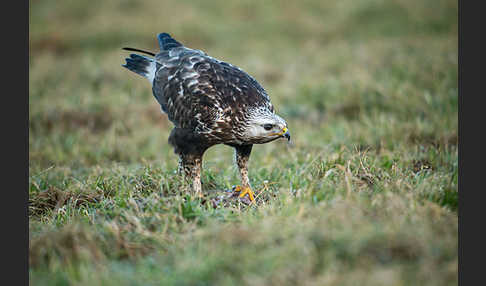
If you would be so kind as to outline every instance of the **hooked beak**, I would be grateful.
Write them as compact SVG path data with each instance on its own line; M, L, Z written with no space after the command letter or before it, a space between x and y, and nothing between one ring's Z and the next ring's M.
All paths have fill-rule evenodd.
M282 136L286 138L287 138L287 139L289 142L291 137L289 132L287 128L288 127L283 127L285 128L281 131L283 132Z

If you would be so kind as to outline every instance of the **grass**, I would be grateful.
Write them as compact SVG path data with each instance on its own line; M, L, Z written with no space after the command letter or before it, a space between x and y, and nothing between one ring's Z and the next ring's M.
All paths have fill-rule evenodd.
M456 285L458 280L458 96L457 1L301 1L297 2L261 1L230 2L224 1L100 1L96 3L47 1L30 1L29 116L29 273L31 285ZM253 75L267 90L278 113L288 121L294 145L279 141L254 147L250 162L250 179L258 196L256 204L248 206L235 200L217 200L239 181L231 148L216 145L204 155L203 189L209 198L203 202L192 196L189 185L175 173L178 159L166 141L172 127L152 96L149 82L121 68L125 55L120 47L129 46L156 51L156 35L167 31L189 47L201 49L212 56L233 63Z

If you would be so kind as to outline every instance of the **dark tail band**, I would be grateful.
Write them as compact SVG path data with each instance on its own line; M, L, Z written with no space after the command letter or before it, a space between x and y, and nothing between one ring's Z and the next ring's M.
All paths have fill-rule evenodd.
M135 54L130 54L130 57L125 59L126 60L126 64L122 65L124 67L148 79L152 82L154 78L156 69L156 64L154 60L150 58L143 56Z

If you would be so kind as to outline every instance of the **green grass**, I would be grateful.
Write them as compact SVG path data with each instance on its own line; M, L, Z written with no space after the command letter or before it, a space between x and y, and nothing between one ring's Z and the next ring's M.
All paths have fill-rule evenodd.
M458 96L457 1L248 1L101 1L95 2L30 1L29 118L29 272L31 285L456 285L458 280ZM257 79L267 90L278 113L287 120L294 144L290 146L283 140L254 147L250 162L250 180L258 196L256 205L248 206L235 200L213 202L239 181L231 148L216 145L204 155L203 188L208 198L204 203L191 195L190 186L175 173L178 159L166 141L172 127L154 99L148 82L121 67L127 54L120 47L128 46L157 51L156 33L169 32L182 43L239 66Z

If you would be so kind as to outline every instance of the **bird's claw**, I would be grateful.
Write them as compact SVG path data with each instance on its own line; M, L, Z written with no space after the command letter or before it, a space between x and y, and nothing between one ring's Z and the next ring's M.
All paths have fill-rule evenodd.
M236 192L240 192L239 196L240 198L244 198L247 193L249 198L252 203L255 199L254 198L254 192L252 191L250 187L242 187L238 185L239 186L234 187L233 191Z

